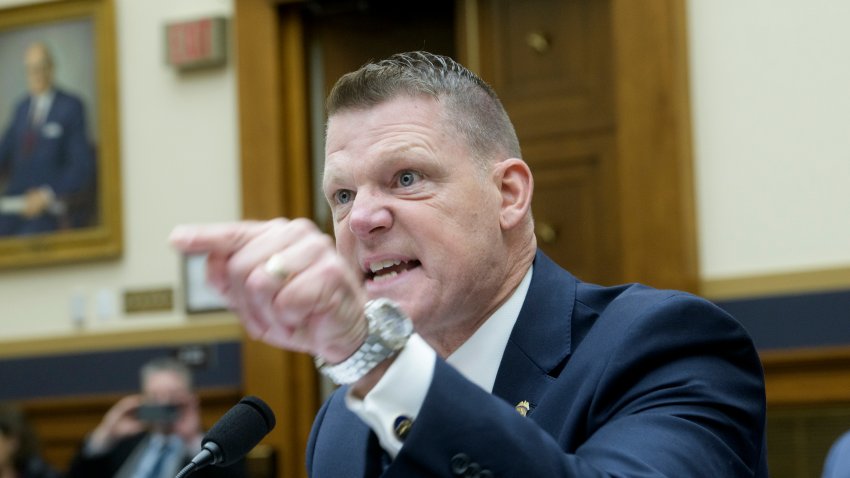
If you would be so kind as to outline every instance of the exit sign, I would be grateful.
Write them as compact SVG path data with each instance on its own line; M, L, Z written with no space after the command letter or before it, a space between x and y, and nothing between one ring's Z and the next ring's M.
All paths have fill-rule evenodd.
M181 70L223 65L226 61L226 19L222 17L211 17L194 20L167 24L165 28L165 39L167 63Z

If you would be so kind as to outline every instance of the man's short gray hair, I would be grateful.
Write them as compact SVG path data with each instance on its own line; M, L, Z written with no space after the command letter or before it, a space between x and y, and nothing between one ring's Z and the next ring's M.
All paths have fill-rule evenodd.
M395 54L386 59L366 64L357 70L346 74L339 79L330 93L326 105L329 118L338 112L370 108L402 95L413 97L423 95L435 98L443 103L447 116L447 125L464 136L474 157L483 163L495 158L520 157L520 147L514 128L504 108L493 89L475 74L451 58L422 51Z
M140 375L141 385L143 389L149 376L155 373L166 371L172 372L180 376L186 382L187 389L192 390L193 386L193 380L192 373L189 367L181 361L171 357L159 357L151 360L143 365L140 370Z

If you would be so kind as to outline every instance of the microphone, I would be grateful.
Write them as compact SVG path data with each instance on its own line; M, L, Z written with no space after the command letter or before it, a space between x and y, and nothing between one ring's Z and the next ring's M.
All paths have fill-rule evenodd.
M211 464L219 466L227 466L236 462L257 445L275 426L275 417L270 407L262 400L254 396L246 396L220 418L207 433L202 441L202 450L174 478L183 478L192 472Z

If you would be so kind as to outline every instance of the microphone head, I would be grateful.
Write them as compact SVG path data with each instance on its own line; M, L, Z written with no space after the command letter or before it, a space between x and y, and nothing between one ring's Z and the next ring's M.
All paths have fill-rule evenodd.
M208 432L202 442L202 446L210 442L215 443L220 450L213 464L221 466L227 466L239 460L258 444L275 426L275 416L270 407L262 400L254 396L246 396L226 413Z
M266 423L267 431L266 429L266 434L273 430L276 424L275 416L271 408L261 399L255 396L245 396L239 403L253 407L262 417Z

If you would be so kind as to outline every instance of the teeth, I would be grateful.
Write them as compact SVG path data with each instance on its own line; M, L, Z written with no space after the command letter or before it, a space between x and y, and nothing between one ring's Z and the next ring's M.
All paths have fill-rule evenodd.
M392 259L381 261L376 261L370 265L371 272L375 273L383 269L397 265L398 265L402 262L400 260Z
M394 271L389 273L374 277L373 281L376 282L384 281L397 276L399 274L398 273Z

